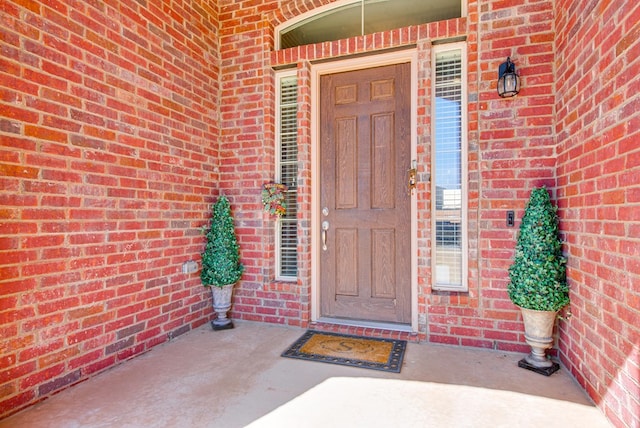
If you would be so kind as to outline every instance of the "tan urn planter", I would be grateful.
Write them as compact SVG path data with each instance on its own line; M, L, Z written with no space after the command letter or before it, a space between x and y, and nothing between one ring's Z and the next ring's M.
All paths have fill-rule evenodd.
M227 316L227 312L231 309L231 301L234 284L228 284L220 287L216 286L211 286L213 301L213 308L217 315L217 318L210 322L214 330L224 330L234 328L233 324Z
M531 348L531 353L518 363L520 367L526 368L548 376L559 369L559 365L547 358L546 351L553 346L553 331L558 311L543 311L526 309L521 307L525 329L525 339L527 343Z

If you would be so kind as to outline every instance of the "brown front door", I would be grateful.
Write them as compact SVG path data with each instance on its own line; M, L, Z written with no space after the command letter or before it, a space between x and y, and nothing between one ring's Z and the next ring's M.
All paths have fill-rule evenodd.
M321 76L320 140L321 218L320 294L321 316L326 317L401 323L410 323L411 291L410 198L407 187L408 171L410 167L410 64L407 63Z

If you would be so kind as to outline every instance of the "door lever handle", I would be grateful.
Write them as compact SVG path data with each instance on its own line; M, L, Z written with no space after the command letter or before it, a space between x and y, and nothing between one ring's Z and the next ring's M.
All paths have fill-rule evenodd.
M327 251L327 231L329 228L329 222L325 220L325 221L322 222L322 240L323 248L322 246L323 251Z

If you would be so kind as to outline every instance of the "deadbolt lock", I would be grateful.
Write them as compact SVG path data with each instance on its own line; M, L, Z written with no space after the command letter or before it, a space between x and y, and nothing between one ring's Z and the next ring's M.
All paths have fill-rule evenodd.
M413 190L416 188L417 182L417 169L414 167L408 170L408 194L411 195L413 194Z

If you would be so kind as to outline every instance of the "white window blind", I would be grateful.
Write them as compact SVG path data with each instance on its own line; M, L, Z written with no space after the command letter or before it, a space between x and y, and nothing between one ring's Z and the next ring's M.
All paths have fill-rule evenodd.
M279 79L278 94L277 138L278 148L276 179L288 187L286 194L286 213L278 220L277 229L277 277L283 279L296 278L297 274L297 160L298 153L297 144L298 127L297 122L297 80L296 75L282 77Z
M438 46L434 50L435 64L433 80L434 84L433 140L434 144L432 155L432 193L434 206L432 224L434 251L433 288L443 290L466 291L467 287L466 270L466 225L465 221L466 191L466 184L463 180L466 162L464 118L465 100L463 49Z

